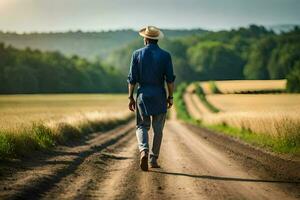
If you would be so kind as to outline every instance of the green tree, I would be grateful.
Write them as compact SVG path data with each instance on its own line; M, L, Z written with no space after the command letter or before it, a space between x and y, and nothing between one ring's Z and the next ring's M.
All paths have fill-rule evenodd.
M195 67L195 70L198 71L203 79L208 80L212 79L215 80L241 79L243 79L243 62L242 58L229 47L219 42L203 42L205 43L200 43L193 47L188 50L188 54L190 59L190 64Z
M247 60L247 64L245 66L244 70L244 74L246 79L268 79L270 78L268 68L267 68L271 52L276 47L276 43L273 37L266 37L258 41L253 44L251 49L250 50L249 56Z
M291 70L287 76L287 91L290 92L298 92L299 94L300 90L300 61L298 61L295 65L293 69L294 70Z

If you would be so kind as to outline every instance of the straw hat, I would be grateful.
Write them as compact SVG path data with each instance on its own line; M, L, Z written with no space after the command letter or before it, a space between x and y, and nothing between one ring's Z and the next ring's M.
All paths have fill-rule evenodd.
M144 28L143 28L139 31L139 35L141 35L141 36L146 38L158 40L163 38L164 36L164 35L157 27L153 26L148 26Z

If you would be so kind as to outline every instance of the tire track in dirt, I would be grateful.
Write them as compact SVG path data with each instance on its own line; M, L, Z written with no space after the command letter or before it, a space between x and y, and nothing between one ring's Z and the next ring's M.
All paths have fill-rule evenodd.
M37 178L41 179L45 185L40 186L40 182L27 182L28 186L23 188L22 192L10 191L15 194L9 197L28 199L143 199L212 199L300 199L300 184L287 181L279 181L266 175L262 179L256 172L257 165L250 163L251 169L226 151L204 137L198 136L202 129L192 130L176 120L167 120L165 128L159 161L162 168L158 169L151 169L147 172L141 171L139 167L139 154L132 123L103 134L107 136L98 135L91 139L81 146L67 147L61 151L70 153L70 155L57 156L58 163L37 167L39 170L33 168ZM66 174L50 173L52 168L58 170L60 165L68 165L70 170ZM74 164L74 160L80 156L80 162ZM26 170L25 174L33 175ZM46 173L42 173L41 169L45 169ZM149 133L151 139L152 131Z
M134 161L134 157L133 156L137 149L134 131L132 131L116 143L103 150L96 153L87 158L79 167L79 168L67 177L62 180L54 189L47 192L43 199L113 199L116 197L121 188L121 185L123 181L123 177L126 177L128 170Z
M139 167L139 152L137 146L137 142L134 136L127 144L127 145L122 148L121 153L126 155L132 158L131 160L119 161L112 164L107 168L108 172L104 179L100 181L97 187L98 188L97 195L100 199L166 199L165 194L163 191L164 176L159 174L153 174L146 172L141 171ZM150 142L152 137L152 130L150 130L149 134Z
M52 189L43 194L42 199L104 199L165 199L165 193L162 192L162 186L164 175L160 174L151 174L140 170L139 165L139 154L137 146L135 133L132 130L132 132L110 147L94 154L87 159L71 174L62 180Z
M166 128L164 152L162 158L163 170L156 173L162 173L169 177L166 178L170 191L176 191L175 199L263 199L295 199L299 198L299 193L292 194L282 189L281 184L288 185L295 188L299 188L299 184L292 184L288 182L275 181L271 176L269 179L262 179L256 176L255 174L244 169L242 165L229 157L226 153L216 148L204 139L192 132L176 121L169 121Z
M34 158L23 163L20 163L24 169L19 171L11 176L1 177L0 198L3 199L40 199L46 192L54 187L63 179L74 172L88 157L116 143L121 139L130 133L134 126L133 121L127 124L106 132L93 134L90 139L83 144L73 147L66 146L62 147L53 154L55 155L45 160L41 154L39 158Z

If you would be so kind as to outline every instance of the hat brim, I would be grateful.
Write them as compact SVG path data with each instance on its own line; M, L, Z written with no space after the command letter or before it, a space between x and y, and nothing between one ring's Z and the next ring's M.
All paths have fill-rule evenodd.
M164 36L163 32L159 30L159 35L155 37L152 37L146 34L145 33L145 29L143 29L139 31L139 35L145 38L147 38L157 40L162 39Z

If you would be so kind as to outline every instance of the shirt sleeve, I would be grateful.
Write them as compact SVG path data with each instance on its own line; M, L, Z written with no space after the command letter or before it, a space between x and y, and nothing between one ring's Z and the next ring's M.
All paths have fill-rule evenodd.
M137 82L138 70L138 66L136 65L138 65L137 61L136 54L137 53L133 52L131 59L130 67L128 76L127 81L128 83L132 84L136 84Z
M165 78L167 83L171 83L175 81L176 76L174 74L172 60L170 54L168 54L167 62L166 67L165 74Z

